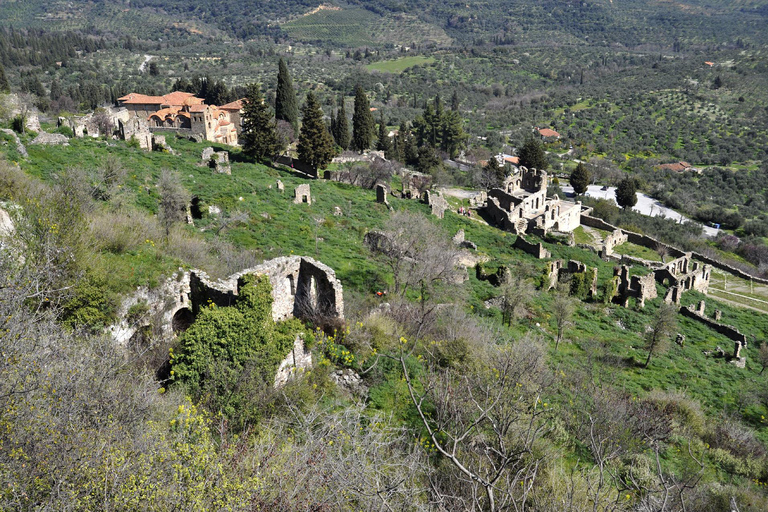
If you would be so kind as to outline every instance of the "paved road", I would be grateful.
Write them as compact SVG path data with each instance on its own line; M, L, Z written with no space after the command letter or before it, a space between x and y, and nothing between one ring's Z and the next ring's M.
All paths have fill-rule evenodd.
M658 201L651 197L638 192L638 202L632 209L645 215L654 216L661 216L673 219L679 222L688 222L690 219L673 210L666 207ZM589 185L586 195L590 197L615 200L615 187L608 187L607 190L602 190L602 187L598 185ZM720 230L708 226L704 226L704 235L711 237L715 237ZM570 185L561 186L563 191L570 195L574 193Z

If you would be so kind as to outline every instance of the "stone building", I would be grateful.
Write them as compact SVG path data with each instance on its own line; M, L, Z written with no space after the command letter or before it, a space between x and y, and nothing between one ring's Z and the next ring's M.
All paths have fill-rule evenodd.
M521 167L519 172L507 178L501 188L495 188L489 191L486 206L487 213L504 229L517 234L531 233L545 235L550 231L569 232L580 226L581 204L560 200L558 196L548 199L547 195L548 177L545 171Z
M153 96L131 93L118 99L120 106L125 108L135 117L146 119L150 130L172 130L199 136L206 140L231 145L237 145L242 123L241 115L242 99L220 107L204 104L204 100L186 92L177 91L163 96Z

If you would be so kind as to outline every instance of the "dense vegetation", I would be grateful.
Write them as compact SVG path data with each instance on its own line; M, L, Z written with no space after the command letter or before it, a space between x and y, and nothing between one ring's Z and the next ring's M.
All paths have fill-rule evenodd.
M641 215L604 200L580 198L607 222L730 262L752 274L768 272L767 218L768 78L765 31L768 12L764 0L659 2L620 0L458 3L418 0L323 4L311 1L226 3L179 0L0 2L0 62L16 102L2 101L2 128L13 128L29 155L21 154L12 133L0 133L0 202L15 225L0 247L0 509L315 510L644 510L768 510L768 415L765 289L715 273L710 296L686 292L684 307L706 299L706 315L737 327L747 338L745 369L728 362L733 341L664 305L661 297L624 308L612 303L614 264L583 248L608 233L578 228L575 248L554 237L541 241L556 259L581 261L597 271L597 294L579 273L550 291L545 263L511 246L515 236L452 211L469 203L454 197L444 219L436 219L422 202L391 197L381 205L370 188L379 180L398 190L400 163L427 172L437 184L486 188L499 184L508 171L491 156L508 153L584 188L589 184L634 186L689 216L725 228L716 240L703 239L700 225ZM200 268L220 278L269 258L289 254L310 255L331 266L344 285L346 320L272 322L269 282L247 275L232 307L204 307L188 330L175 336L162 330L145 302L121 306L136 289L155 291L182 269ZM43 131L71 134L54 120L112 104L125 93L164 94L173 90L191 91L212 104L252 98L243 151L166 134L172 152L144 152L133 143L105 138L70 139L68 146L35 145L23 122L33 106L40 110ZM358 151L375 146L395 162L330 167L353 176L352 184L312 180L312 204L294 204L289 192L307 178L268 160L285 147L320 168L350 143L356 125ZM312 352L314 366L275 390L273 374L299 335ZM215 174L199 158L209 145L230 151L232 175ZM125 345L116 345L106 329L120 319L139 329ZM616 253L660 261L665 252L625 243ZM367 247L363 237L374 229L386 233L387 244ZM462 251L450 239L460 229L478 250ZM673 172L657 166L683 160L702 171ZM562 137L542 142L532 137L537 127L555 129ZM626 192L620 206L637 199ZM634 265L632 276L650 272Z

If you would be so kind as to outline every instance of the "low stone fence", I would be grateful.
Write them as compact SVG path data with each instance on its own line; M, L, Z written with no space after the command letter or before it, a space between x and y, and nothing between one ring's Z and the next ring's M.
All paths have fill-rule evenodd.
M735 327L729 326L718 322L705 316L699 314L691 307L682 307L679 312L684 316L698 321L706 325L710 328L732 340L732 341L740 343L745 346L747 341L746 336L738 331Z

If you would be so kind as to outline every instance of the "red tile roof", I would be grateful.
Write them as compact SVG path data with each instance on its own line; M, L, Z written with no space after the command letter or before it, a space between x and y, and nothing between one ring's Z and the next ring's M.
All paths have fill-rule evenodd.
M693 167L689 163L682 161L679 162L664 164L658 166L659 169L668 170L676 172L682 172Z
M504 161L507 162L517 165L519 164L519 157L513 156L507 156L509 157L504 157Z
M538 129L539 134L543 137L560 137L559 133L553 130L548 128L543 128L545 129Z
M138 104L161 105L178 106L194 104L201 104L204 100L200 98L196 98L193 94L179 91L174 92L163 96L152 96L135 93L131 93L118 99L123 104Z
M239 111L243 108L243 104L244 98L242 98L219 107L220 109L225 110Z

